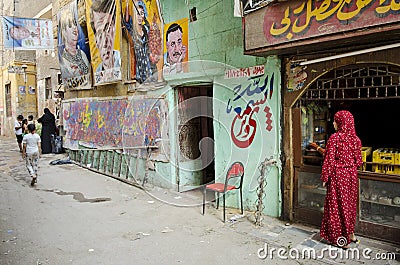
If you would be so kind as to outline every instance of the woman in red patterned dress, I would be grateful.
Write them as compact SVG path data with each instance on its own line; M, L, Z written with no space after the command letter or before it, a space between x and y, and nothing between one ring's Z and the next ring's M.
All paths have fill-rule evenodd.
M354 234L358 196L358 182L357 169L362 163L361 149L362 145L360 140L356 134L354 124L354 119L351 113L347 111L340 111L335 114L333 124L337 133L332 134L327 142L321 176L321 180L327 189L324 208L324 213L320 232L320 236L328 241L332 244L344 248L349 248L349 242L358 242Z

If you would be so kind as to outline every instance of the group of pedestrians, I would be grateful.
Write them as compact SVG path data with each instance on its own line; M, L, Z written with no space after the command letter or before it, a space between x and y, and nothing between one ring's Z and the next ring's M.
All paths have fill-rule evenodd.
M16 136L19 150L22 154L22 158L26 160L26 166L31 177L31 183L32 187L37 181L38 163L41 154L47 154L52 152L52 142L51 144L52 135L56 135L56 128L55 117L48 108L44 108L44 114L35 122L33 119L33 115L29 115L25 121L23 115L18 115L17 119L14 126Z

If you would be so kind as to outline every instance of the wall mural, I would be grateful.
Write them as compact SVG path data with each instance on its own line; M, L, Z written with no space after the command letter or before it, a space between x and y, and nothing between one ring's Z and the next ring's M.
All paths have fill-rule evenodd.
M120 1L114 0L86 0L86 17L91 56L91 62L94 74L94 85L115 82L122 80L121 67L121 22Z
M157 139L161 138L162 115L161 106L161 101L158 99L136 99L131 101L126 111L124 123L123 138L124 147L132 147L145 146L149 145L154 146Z
M161 80L161 71L163 63L162 52L162 24L159 12L158 1L122 0L122 8L124 29L128 38L131 58L130 62L130 73L131 79L136 79L138 83L155 82Z
M274 73L255 78L249 78L246 83L239 84L233 88L234 96L228 99L226 110L226 113L231 113L235 114L232 121L230 134L233 142L239 148L248 148L252 143L256 134L257 128L263 129L269 132L273 129L272 124L272 115L267 100L272 98L274 90ZM264 112L266 119L264 124L260 124L260 119L256 119L254 116L261 112Z
M70 142L71 145L78 144L73 141L88 143L87 144L93 147L92 145L101 146L108 146L117 147L121 146L122 138L122 130L125 111L128 104L128 99L119 99L103 101L92 99L83 99L72 102L64 103L63 106L63 113L64 125L66 132L66 142Z
M65 140L65 146L68 148L77 148L79 143L91 147L99 147L103 146L112 147L133 147L149 145L154 145L157 139L161 138L162 117L164 117L162 113L163 103L160 99L144 98L146 99L114 99L110 100L84 99L73 101L63 103L63 117L64 127L66 131Z
M66 89L91 89L91 77L90 56L89 48L86 44L86 37L78 21L77 2L74 1L67 5L57 14L58 30L58 55L63 84Z
M189 28L188 23L188 19L184 18L171 23L165 25L164 28L165 35L164 36L164 59L163 74L166 75L173 74L177 74L189 71L187 62L188 60L188 30Z

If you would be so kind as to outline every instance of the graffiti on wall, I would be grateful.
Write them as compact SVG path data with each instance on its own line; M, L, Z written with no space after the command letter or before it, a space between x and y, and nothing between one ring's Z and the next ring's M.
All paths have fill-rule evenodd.
M265 126L265 131L270 131L273 129L272 124L272 114L266 100L273 98L272 97L274 90L274 73L256 78L249 78L247 84L243 83L236 86L233 88L234 96L228 99L226 110L228 114L233 111L235 115L232 121L230 134L234 144L240 148L248 148L252 143L256 134L257 128L259 126ZM261 110L265 113L266 121L266 125L261 125L255 117Z
M400 15L400 4L395 1L369 0L353 0L321 1L304 0L302 1L288 1L283 4L269 6L265 9L264 24L263 26L264 34L269 44L275 44L313 37L318 37L322 35L335 33L385 24L394 22L398 22Z
M66 131L66 138L71 141L80 141L90 143L94 143L99 146L112 146L116 147L121 145L122 129L126 107L128 104L128 99L122 99L103 101L88 99L84 99L64 104L63 113L64 124Z
M63 113L64 127L66 131L66 139L67 143L84 143L92 147L108 146L115 147L132 147L148 145L154 145L155 140L161 137L161 102L157 99L134 99L130 101L127 99L102 100L91 99L84 99L71 102L67 102L63 104Z
M177 74L189 71L187 62L189 54L188 47L188 40L189 32L188 19L184 18L168 24L164 24L164 59L163 74L166 75L173 74Z
M147 146L149 145L154 146L157 139L161 139L161 127L162 123L161 106L161 101L158 99L151 99L147 98L145 99L136 99L131 101L127 109L124 122L123 139L124 147L132 147Z

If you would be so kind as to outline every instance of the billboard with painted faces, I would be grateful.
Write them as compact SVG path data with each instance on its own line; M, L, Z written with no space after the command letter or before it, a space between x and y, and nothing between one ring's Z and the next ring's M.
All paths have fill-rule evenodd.
M160 81L162 78L161 72L163 65L162 48L162 30L163 28L159 11L158 1L122 0L123 23L128 41L131 60L130 67L130 75L131 79L135 79L140 84Z
M116 82L122 80L121 69L121 25L120 2L119 0L86 0L86 13L88 33L92 62L94 85L98 85Z
M77 6L77 2L73 1L60 10L61 11L57 14L58 30L58 55L62 80L64 87L71 90L78 89L91 89L91 76L90 53L88 45L86 45L86 37L78 21Z
M188 63L187 65L188 57L188 19L184 18L171 23L165 25L164 28L165 35L164 40L164 66L163 71L164 75L184 73L184 72L188 72Z

